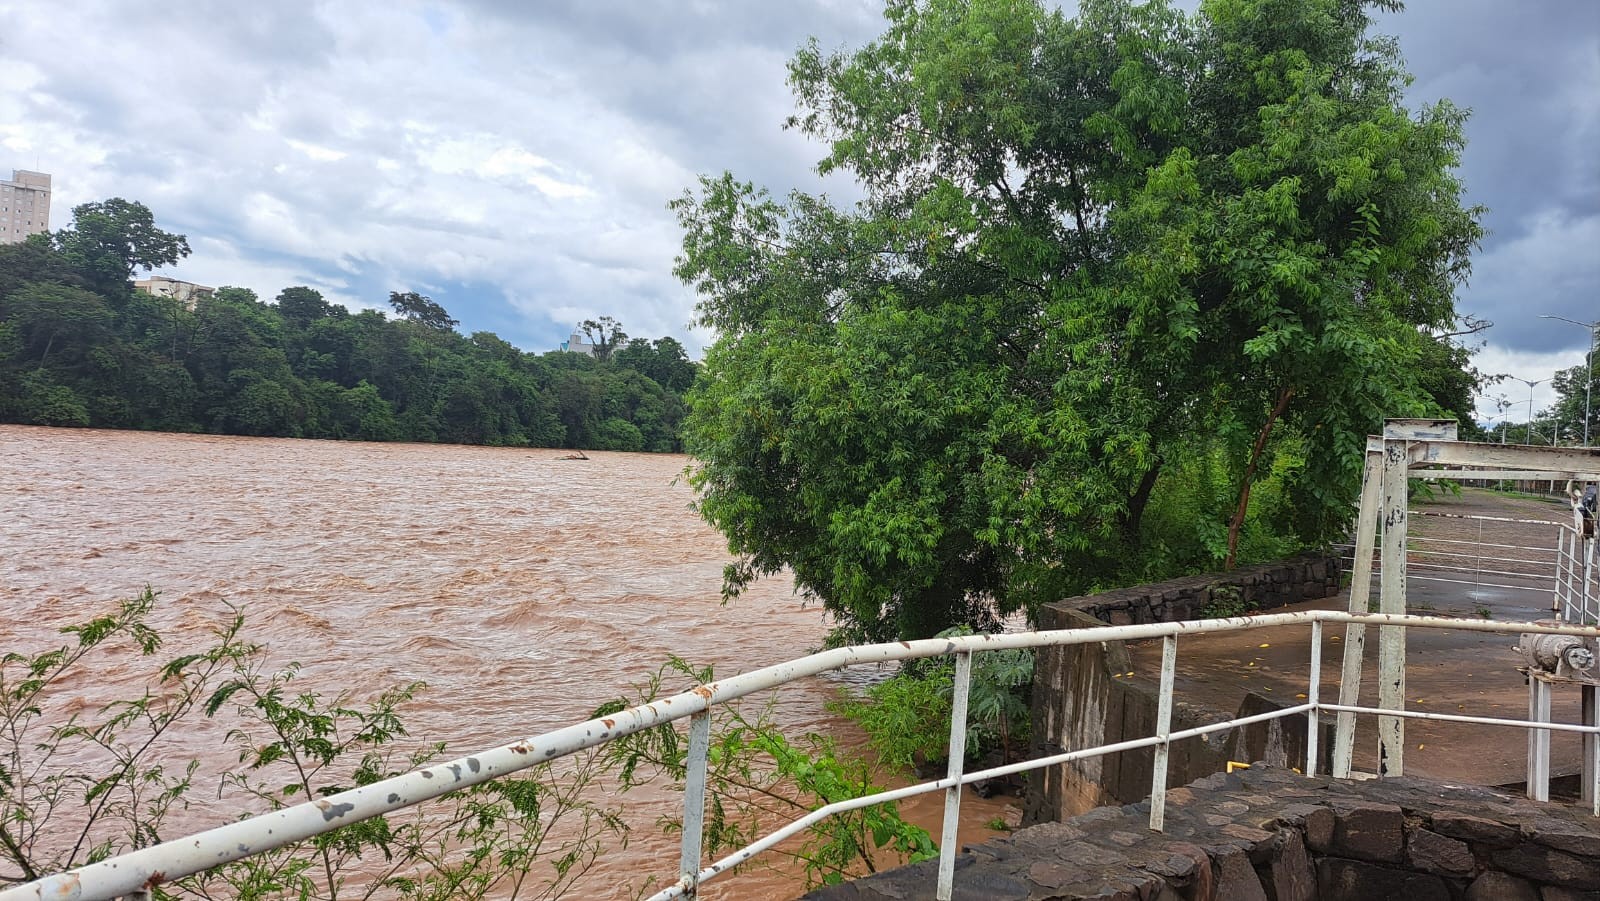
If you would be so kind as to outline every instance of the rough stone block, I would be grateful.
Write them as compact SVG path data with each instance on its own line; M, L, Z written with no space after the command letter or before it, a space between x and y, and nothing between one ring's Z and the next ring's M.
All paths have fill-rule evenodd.
M1407 859L1410 865L1422 871L1450 876L1469 876L1474 870L1474 858L1467 843L1419 827L1410 831L1407 840Z
M1516 846L1521 839L1520 830L1499 822L1463 813L1445 812L1435 812L1431 818L1431 827L1435 832L1493 848L1508 848Z
M1315 878L1300 832L1294 829L1284 829L1279 832L1268 864L1263 868L1262 881L1269 901L1316 901L1317 895Z
M1027 883L1007 875L990 871L978 870L957 874L954 886L953 899L967 899L971 901L1026 901L1035 895Z
M1246 854L1241 851L1233 851L1219 856L1215 864L1215 898L1230 901L1268 901L1267 896L1257 875Z
M1540 889L1541 901L1600 901L1600 891L1582 891L1554 886L1545 886Z
M1325 858L1317 862L1318 898L1322 901L1376 901L1380 899L1401 899L1405 901L1450 901L1451 894L1446 883L1439 877L1365 862L1335 858Z
M1340 856L1379 862L1399 862L1403 857L1403 812L1397 805L1359 802L1344 802L1335 807L1336 824L1332 852Z
M1588 890L1600 889L1600 858L1583 858L1534 843L1524 843L1513 848L1494 851L1491 858L1495 865L1509 872L1541 883Z
M1297 804L1285 810L1292 813L1295 819L1285 821L1296 825L1303 824L1306 844L1313 851L1319 853L1327 853L1331 848L1336 822L1335 814L1330 808L1318 805Z
M1185 901L1212 901L1215 897L1215 882L1211 860L1205 851L1196 845L1182 842L1170 842L1165 849L1175 855L1187 857L1191 865L1187 881L1178 883Z
M1600 832L1585 831L1577 825L1559 820L1542 819L1529 823L1524 823L1523 830L1524 834L1533 841L1558 850L1585 857L1600 857Z
M1530 883L1517 877L1491 870L1480 875L1467 889L1464 896L1464 901L1541 901L1540 892Z

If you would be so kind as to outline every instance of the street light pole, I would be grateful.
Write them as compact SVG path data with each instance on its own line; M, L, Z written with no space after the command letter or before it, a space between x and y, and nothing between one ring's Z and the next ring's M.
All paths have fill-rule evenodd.
M1593 361L1596 332L1600 327L1600 321L1586 323L1564 317L1551 315L1541 315L1540 318L1563 321L1589 329L1591 341L1586 358L1585 391L1584 440L1582 444L1586 447L1590 445L1591 398L1593 381Z
M1532 439L1533 431L1532 427L1533 415L1533 390L1536 385L1542 383L1547 380L1528 380L1513 376L1508 376L1513 380L1521 382L1528 385L1529 389L1528 415L1525 438L1525 443L1532 445Z

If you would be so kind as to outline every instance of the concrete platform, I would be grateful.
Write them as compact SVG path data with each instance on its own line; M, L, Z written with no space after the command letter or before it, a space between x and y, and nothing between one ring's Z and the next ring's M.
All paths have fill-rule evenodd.
M1512 636L1413 628L1407 638L1406 698L1410 709L1526 720L1527 694ZM1177 699L1232 713L1250 690L1288 704L1302 702L1309 686L1309 628L1279 629L1187 637L1179 643ZM1495 786L1519 783L1526 777L1526 732L1521 729L1411 720L1406 723L1406 775ZM1551 593L1531 587L1512 588L1413 580L1408 588L1409 612L1442 617L1523 621L1550 618ZM1512 517L1557 519L1565 510L1556 503L1468 490L1461 495L1422 505L1418 509ZM1414 516L1411 533L1424 536L1449 535L1505 543L1539 540L1527 537L1531 527L1508 524L1485 524ZM1336 702L1343 651L1343 628L1328 629L1323 650L1322 701ZM1577 773L1580 766L1580 736L1552 734L1552 773ZM1369 772L1376 771L1377 743L1374 717L1360 716L1354 766ZM1161 665L1158 641L1129 645L1135 678L1158 680ZM1361 703L1376 705L1377 644L1375 635L1368 635ZM1558 686L1553 697L1553 714L1557 720L1578 721L1579 688ZM1347 609L1347 590L1337 596L1273 610ZM1513 585L1518 579L1501 576L1483 579ZM1467 582L1471 575L1452 576Z

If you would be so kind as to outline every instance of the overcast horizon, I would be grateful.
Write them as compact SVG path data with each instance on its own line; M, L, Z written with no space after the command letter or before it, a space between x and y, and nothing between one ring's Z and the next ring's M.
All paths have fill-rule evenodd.
M705 175L726 170L781 195L795 188L853 198L851 182L814 174L823 148L780 126L795 107L785 82L785 61L811 35L825 48L858 47L882 31L881 4L862 0L808 0L786 4L574 2L524 4L507 0L365 4L345 0L296 0L245 7L216 2L0 2L0 173L33 168L53 175L53 227L67 227L74 205L119 195L149 205L161 227L188 235L194 254L162 273L204 284L247 286L269 301L283 287L306 283L345 306L385 309L389 290L428 293L461 321L460 331L489 330L531 352L554 349L581 319L614 315L633 336L673 335L697 357L711 335L688 327L695 298L670 272L680 233L666 205ZM1415 81L1408 94L1413 106L1445 97L1473 111L1462 170L1468 202L1486 204L1488 235L1457 308L1495 323L1475 364L1487 372L1544 380L1534 391L1535 408L1549 404L1553 370L1582 364L1590 335L1584 329L1538 316L1600 319L1600 3L1584 0L1513 4L1490 0L1413 0L1405 13L1381 16L1380 30L1397 35ZM1510 381L1489 389L1480 419L1505 395L1514 422L1526 417L1528 386Z

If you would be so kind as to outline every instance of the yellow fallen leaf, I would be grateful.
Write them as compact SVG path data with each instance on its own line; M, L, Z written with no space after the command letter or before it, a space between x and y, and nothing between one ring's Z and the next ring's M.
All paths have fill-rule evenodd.
M1296 696L1297 699L1305 699L1309 696L1305 693L1298 693Z
M1419 744L1418 746L1418 750L1422 750L1425 749L1426 745L1424 744Z
M1267 643L1263 643L1257 646L1260 648L1269 648L1271 644Z

